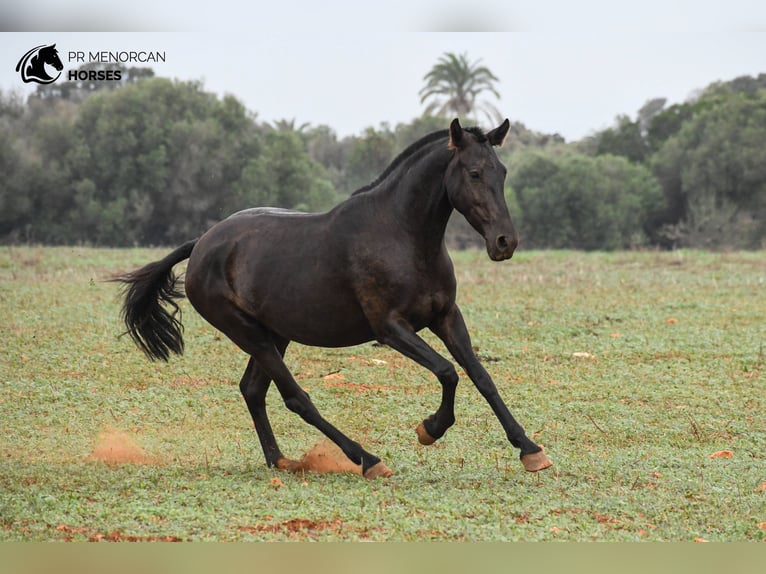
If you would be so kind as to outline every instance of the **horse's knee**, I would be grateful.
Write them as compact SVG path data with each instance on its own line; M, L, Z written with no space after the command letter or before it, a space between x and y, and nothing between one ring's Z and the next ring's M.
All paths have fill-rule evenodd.
M454 388L458 385L459 376L453 365L449 362L446 361L435 373L441 384L446 387Z
M304 391L299 394L285 398L284 403L287 408L292 412L293 412L304 418L317 411L310 399L309 394Z

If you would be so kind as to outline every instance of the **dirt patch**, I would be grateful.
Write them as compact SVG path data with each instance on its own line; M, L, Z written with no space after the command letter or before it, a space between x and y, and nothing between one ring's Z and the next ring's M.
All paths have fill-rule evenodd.
M361 465L357 465L350 461L337 445L327 440L320 440L307 452L297 461L290 461L287 468L294 472L333 473L349 473L362 474L362 469Z
M343 524L341 520L337 518L332 521L327 521L321 520L317 521L299 518L295 518L283 522L266 524L262 523L251 526L241 526L237 528L241 531L252 533L266 532L275 533L298 533L302 531L308 531L319 532L329 530L338 531L342 529ZM270 520L268 517L263 520Z
M180 538L175 536L150 535L148 536L128 535L116 530L108 533L104 533L85 527L75 527L62 524L56 527L56 531L62 533L65 541L70 542L75 540L84 538L91 542L179 542L184 541Z
M331 520L311 520L303 518L295 518L279 522L274 522L272 516L265 516L260 523L250 526L240 526L236 527L239 531L257 535L267 533L281 535L287 540L318 540L323 533L330 532L345 538L365 540L371 539L374 532L379 532L379 529L357 528L344 523L339 517Z
M156 464L156 459L146 454L129 433L113 428L107 427L98 437L89 458L103 462L109 465L132 464Z

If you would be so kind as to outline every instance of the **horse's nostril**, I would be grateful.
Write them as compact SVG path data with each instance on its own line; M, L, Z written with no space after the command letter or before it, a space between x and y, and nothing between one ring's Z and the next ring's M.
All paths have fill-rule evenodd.
M504 252L508 252L509 251L513 252L516 248L518 244L518 241L515 236L511 237L504 235L499 235L496 239L496 245L498 249Z

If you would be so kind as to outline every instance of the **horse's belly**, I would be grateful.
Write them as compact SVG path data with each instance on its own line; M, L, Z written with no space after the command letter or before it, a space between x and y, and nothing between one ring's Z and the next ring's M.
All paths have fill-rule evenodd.
M361 344L375 339L374 335L368 325L362 325L349 328L329 324L325 328L315 332L309 331L304 328L293 330L288 330L284 324L272 329L286 339L305 345L320 347L347 347Z
M374 335L367 320L358 304L351 297L344 297L343 293L333 293L331 289L323 293L323 297L316 294L307 295L296 293L291 297L289 286L277 302L274 297L266 297L261 305L257 306L254 314L258 321L272 331L287 339L306 345L325 347L342 347L360 344L374 339Z

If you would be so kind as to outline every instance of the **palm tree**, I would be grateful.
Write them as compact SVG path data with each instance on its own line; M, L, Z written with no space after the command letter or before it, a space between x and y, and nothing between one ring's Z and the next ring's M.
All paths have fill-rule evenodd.
M273 124L273 128L278 131L285 132L293 132L304 133L311 127L309 122L298 124L296 118L276 120Z
M502 116L493 104L485 100L477 102L477 97L484 92L489 92L499 99L500 95L495 86L499 79L485 66L480 66L481 59L470 63L466 53L459 55L447 51L424 77L425 85L420 91L421 103L429 99L433 100L426 109L426 114L448 115L453 114L464 118L475 112L482 112L491 122L502 121Z

